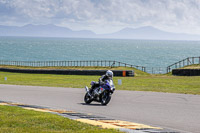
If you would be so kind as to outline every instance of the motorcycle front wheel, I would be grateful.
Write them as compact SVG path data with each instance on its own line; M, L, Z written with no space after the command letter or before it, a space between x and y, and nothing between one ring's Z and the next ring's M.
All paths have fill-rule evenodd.
M86 104L90 104L92 102L91 98L88 93L86 93L84 99L84 100Z
M111 99L111 95L107 92L104 92L101 96L101 104L103 105L107 105Z

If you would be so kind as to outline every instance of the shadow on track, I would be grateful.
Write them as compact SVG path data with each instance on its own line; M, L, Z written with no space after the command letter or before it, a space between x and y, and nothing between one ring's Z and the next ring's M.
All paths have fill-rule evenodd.
M96 104L91 104L81 103L77 103L79 104L87 106L104 106L106 105Z

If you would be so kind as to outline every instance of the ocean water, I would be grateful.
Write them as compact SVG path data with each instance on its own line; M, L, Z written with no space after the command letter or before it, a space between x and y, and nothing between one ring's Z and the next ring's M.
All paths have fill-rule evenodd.
M64 38L46 38L24 37L0 37L0 60L19 61L59 61L98 60L114 60L135 65L139 65L147 67L166 67L178 61L188 57L196 57L200 56L200 41L176 41L142 40L128 40L106 39L86 39Z

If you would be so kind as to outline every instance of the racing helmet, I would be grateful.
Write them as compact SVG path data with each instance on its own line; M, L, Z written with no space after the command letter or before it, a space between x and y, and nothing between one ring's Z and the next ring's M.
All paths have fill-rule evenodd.
M106 73L106 77L107 76L110 78L114 77L113 76L113 72L110 70L109 69Z

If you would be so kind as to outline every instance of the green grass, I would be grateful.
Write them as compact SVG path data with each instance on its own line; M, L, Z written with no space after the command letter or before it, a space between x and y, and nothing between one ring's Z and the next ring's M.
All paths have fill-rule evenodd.
M200 76L189 76L191 77L183 76L173 76L169 74L161 75L148 75L150 74L142 75L140 74L139 76L131 77L114 77L114 81L117 90L122 90L143 91L165 92L174 93L195 94L200 94ZM83 88L87 85L88 87L90 83L92 81L98 81L98 80L100 76L92 76L64 75L42 74L28 74L18 73L0 72L0 84L26 85L37 86L41 86L62 87ZM122 85L118 85L118 79L122 79ZM7 77L7 81L4 80L5 77Z
M94 70L98 69L103 70L134 70L136 76L134 77L114 77L114 82L116 86L116 89L123 90L144 91L167 92L173 93L196 94L200 94L200 76L184 77L186 76L174 76L173 77L171 73L165 74L151 75L149 74L136 69L125 67L116 67L112 68L108 67L29 67L9 66L0 66L1 67L7 68L28 69L76 69L83 70L87 69ZM100 76L92 76L64 75L42 74L30 74L16 73L0 72L0 84L5 84L24 85L41 86L64 87L80 88L84 88L85 85L89 86L89 85L91 81L98 81L98 80ZM122 79L122 85L117 85L118 79ZM7 81L4 80L5 77L7 77ZM195 65L195 67L199 66L200 65ZM194 67L194 65L191 66Z
M132 78L129 78L123 79L123 86L118 87L119 89L128 90L145 91L164 92L175 93L194 94L200 94L200 76L192 77L183 77L173 76L161 75L157 75L155 76L137 77L130 79Z
M194 65L190 65L180 68L181 69L200 69L200 64L192 64Z
M116 130L106 129L102 129L98 127L86 124L73 120L66 118L53 114L41 112L26 110L19 107L4 106L0 106L0 133L20 133L24 132L35 133L63 133L103 133L101 132L107 133L111 133L120 132Z

